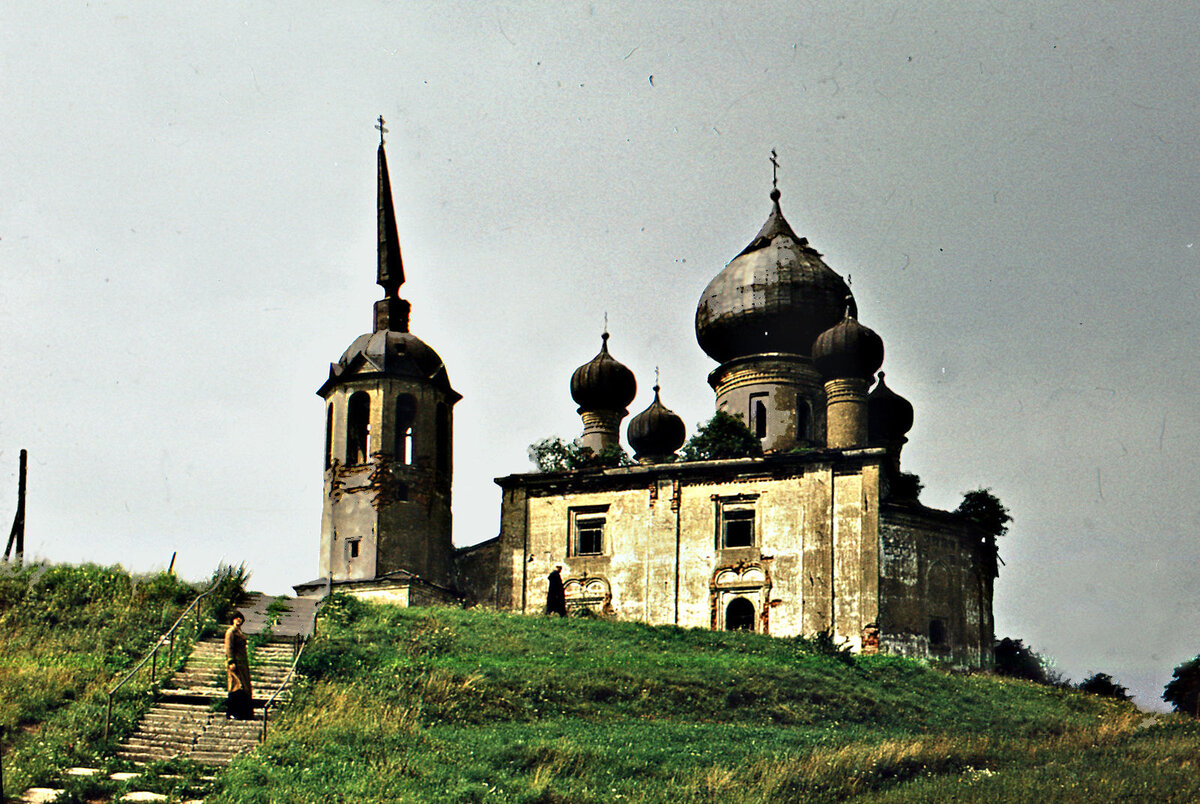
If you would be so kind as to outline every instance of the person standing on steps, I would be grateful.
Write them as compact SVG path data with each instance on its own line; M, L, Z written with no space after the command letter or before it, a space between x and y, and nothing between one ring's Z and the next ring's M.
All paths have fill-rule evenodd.
M546 614L551 615L567 616L564 587L561 577L562 564L556 565L548 577L549 584L547 593Z
M253 695L247 648L247 639L241 628L246 618L240 611L234 611L231 620L231 625L225 633L224 645L227 673L227 684L228 694L226 706L227 717L239 720L253 719Z

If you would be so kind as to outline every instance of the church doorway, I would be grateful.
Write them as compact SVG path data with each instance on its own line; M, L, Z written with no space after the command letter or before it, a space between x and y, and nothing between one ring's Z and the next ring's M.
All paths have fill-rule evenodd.
M738 630L755 631L755 607L750 601L742 597L737 597L732 600L727 607L725 615L726 630Z

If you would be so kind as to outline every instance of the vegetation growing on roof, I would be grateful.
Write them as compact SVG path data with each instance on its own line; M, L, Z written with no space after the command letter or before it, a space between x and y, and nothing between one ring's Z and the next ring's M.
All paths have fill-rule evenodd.
M619 445L614 444L597 453L577 440L566 442L558 437L549 437L529 445L528 452L531 461L539 472L556 472L632 465L633 462Z
M708 421L697 426L696 431L680 451L680 460L687 461L714 460L753 457L761 457L763 453L761 441L750 430L741 418L719 410Z

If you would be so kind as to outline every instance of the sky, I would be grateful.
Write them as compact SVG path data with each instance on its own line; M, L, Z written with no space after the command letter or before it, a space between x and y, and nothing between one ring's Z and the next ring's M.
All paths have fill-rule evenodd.
M1200 333L1200 64L1194 56L1200 6L1188 4L1026 2L500 3L347 2L325 3L6 3L0 12L0 521L15 512L18 449L30 450L26 551L54 561L120 563L137 572L166 568L200 580L220 562L245 563L257 588L278 594L316 576L322 494L323 405L315 393L346 346L369 327L375 299L375 118L383 117L414 332L439 352L462 399L455 409L454 542L465 546L497 535L500 475L529 470L529 443L582 431L568 388L572 371L597 353L607 313L611 352L639 378L631 415L650 405L655 366L661 370L662 400L693 428L712 414L711 361L695 344L694 308L707 282L753 238L770 210L771 149L777 150L784 215L854 287L861 320L885 339L888 383L917 409L903 468L921 475L926 505L954 509L965 490L990 487L1014 515L995 592L996 635L1022 638L1073 679L1108 671L1152 708L1174 666L1200 652L1200 521L1198 337Z

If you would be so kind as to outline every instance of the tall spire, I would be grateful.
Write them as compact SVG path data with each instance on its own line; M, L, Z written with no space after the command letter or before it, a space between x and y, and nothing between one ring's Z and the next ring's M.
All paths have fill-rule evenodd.
M380 141L378 149L378 184L377 201L378 223L378 250L377 283L384 289L385 298L375 303L375 330L408 331L409 303L397 296L398 290L405 280L384 146L384 136L388 130L384 127L384 119L380 116L376 127L380 132Z
M384 145L384 121L381 115L379 119L380 141L378 151L378 266L377 281L391 297L405 280L404 275Z

